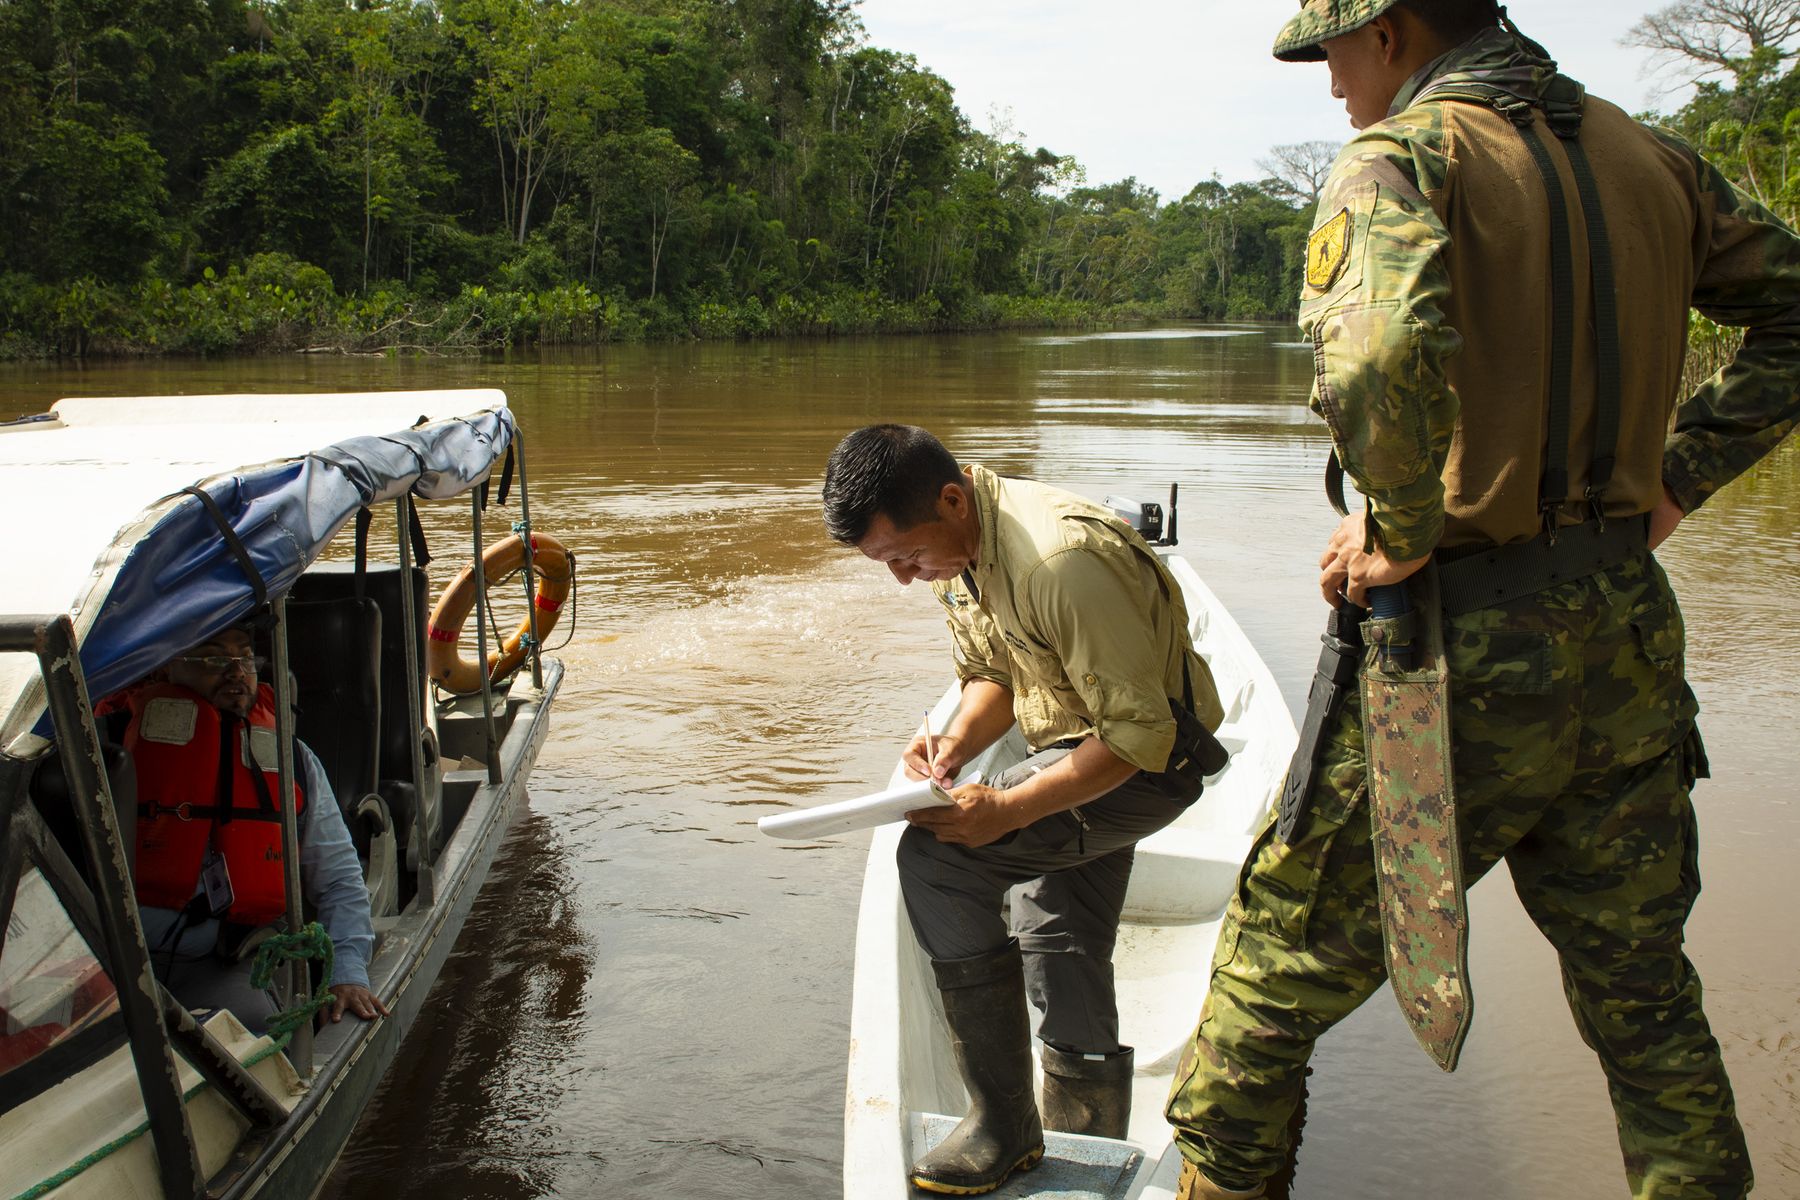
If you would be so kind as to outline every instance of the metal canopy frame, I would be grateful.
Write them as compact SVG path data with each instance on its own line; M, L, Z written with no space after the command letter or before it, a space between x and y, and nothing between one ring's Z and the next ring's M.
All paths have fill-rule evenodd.
M97 915L108 968L112 975L149 1122L164 1191L169 1196L199 1197L205 1182L185 1110L173 1047L161 1021L159 987L153 974L136 905L85 682L77 654L72 622L66 614L0 620L0 652L30 652L37 658L97 898Z
M164 1192L170 1196L200 1197L207 1186L187 1116L175 1056L177 1050L253 1127L270 1128L287 1120L283 1105L155 979L142 928L101 746L68 615L0 618L0 653L32 653L38 660L92 886L88 886L29 802L7 805L7 824L0 841L7 844L5 904L10 905L20 855L10 852L23 843L61 901L78 932L101 955L114 987L146 1110ZM30 764L7 757L0 778L11 794L23 795Z

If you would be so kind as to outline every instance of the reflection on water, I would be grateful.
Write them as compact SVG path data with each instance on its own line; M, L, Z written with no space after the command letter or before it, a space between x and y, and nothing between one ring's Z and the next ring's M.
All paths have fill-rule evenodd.
M1101 496L1162 500L1178 481L1182 546L1259 646L1295 711L1301 708L1323 618L1311 569L1333 522L1318 480L1327 442L1304 404L1311 362L1287 327L1228 326L1069 336L1001 335L638 347L497 361L288 359L7 369L0 418L43 408L58 395L481 386L504 387L526 428L535 523L576 551L581 579L565 689L532 787L531 814L511 836L456 955L329 1188L333 1197L770 1196L837 1194L852 941L866 836L797 845L758 837L756 816L878 783L948 674L937 606L824 538L817 509L822 461L845 430L878 419L927 424L964 458ZM1800 444L1790 444L1688 521L1662 557L1681 594L1714 776L1698 793L1707 889L1691 923L1690 945L1737 1090L1764 1194L1800 1196L1800 932L1788 861L1800 838L1800 652L1788 600L1800 587ZM1481 1013L1459 1072L1442 1077L1417 1049L1385 993L1320 1044L1292 1196L1355 1199L1421 1194L1513 1197L1622 1195L1618 1154L1601 1076L1563 1007L1554 959L1497 873L1474 890L1474 965ZM440 581L466 556L457 510L426 509Z
M1162 341L1236 337L1256 334L1261 327L1249 326L1234 328L1191 327L1112 331L1031 338L1028 342L1035 345L1072 345L1088 342L1111 341Z
M538 814L518 823L495 859L488 881L398 1060L376 1095L371 1111L387 1113L389 1119L366 1121L338 1166L337 1181L348 1180L359 1194L540 1195L553 1193L565 1157L591 1157L569 1147L569 1132L557 1113L578 1075L565 1049L591 1036L592 1016L585 1001L595 950L572 902L575 890L564 834ZM505 1054L492 1053L497 1041L506 1045ZM345 1194L340 1185L326 1193Z

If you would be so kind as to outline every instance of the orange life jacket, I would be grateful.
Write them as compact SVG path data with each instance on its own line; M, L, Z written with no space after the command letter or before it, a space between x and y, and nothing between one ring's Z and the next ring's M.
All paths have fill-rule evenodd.
M150 683L131 690L124 699L131 715L123 742L135 761L138 797L135 880L139 904L180 910L193 900L207 847L215 846L227 865L234 901L220 918L237 924L262 925L280 918L286 910L281 817L274 798L279 792L272 688L262 684L247 720L224 712L191 690L169 683ZM293 811L303 813L305 799L296 779Z

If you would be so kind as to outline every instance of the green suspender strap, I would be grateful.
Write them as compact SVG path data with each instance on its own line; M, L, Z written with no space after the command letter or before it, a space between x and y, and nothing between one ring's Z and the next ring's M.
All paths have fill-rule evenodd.
M1574 326L1572 312L1574 300L1571 238L1567 205L1559 174L1533 125L1532 109L1524 107L1506 113L1514 122L1543 179L1550 210L1552 321L1550 384L1544 465L1541 477L1539 507L1546 534L1554 541L1560 506L1569 489L1568 446L1570 428Z
M1571 216L1562 179L1534 120L1539 108L1567 158L1576 186L1588 248L1596 353L1595 436L1584 495L1596 526L1605 529L1603 494L1614 472L1622 393L1621 351L1615 276L1608 232L1595 178L1580 138L1585 91L1580 83L1559 74L1546 86L1540 107L1491 86L1466 81L1422 93L1420 98L1486 104L1508 118L1517 130L1541 176L1550 213L1551 299L1553 320L1545 453L1539 501L1545 525L1544 538L1552 546L1558 541L1557 514L1568 496L1574 335L1576 326Z
M1595 520L1604 530L1603 494L1614 470L1621 406L1621 354L1617 308L1617 294L1609 236L1593 172L1580 141L1582 87L1566 77L1556 76L1546 99L1552 127L1565 151L1578 188L1587 235L1596 342L1596 428L1588 482L1583 492Z
M1614 471L1621 402L1621 365L1616 288L1609 237L1591 165L1579 141L1584 93L1581 84L1558 74L1546 89L1543 105L1547 123L1565 152L1576 183L1587 237L1596 345L1596 419L1594 443L1584 495L1594 520L1604 529L1603 493ZM1516 126L1542 177L1551 208L1553 332L1550 405L1540 506L1549 543L1557 542L1557 512L1567 496L1569 483L1568 443L1573 366L1572 351L1575 322L1570 222L1560 177L1536 128L1531 107L1515 101L1494 104Z

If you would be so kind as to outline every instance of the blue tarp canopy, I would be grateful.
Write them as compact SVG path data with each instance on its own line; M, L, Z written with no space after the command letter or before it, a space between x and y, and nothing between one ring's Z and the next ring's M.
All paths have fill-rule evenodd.
M273 596L285 593L359 509L411 493L423 499L453 498L484 481L512 444L517 430L501 392L485 390L313 395L132 398L59 401L51 420L0 428L0 468L22 513L5 536L9 571L0 586L0 614L29 615L69 612L75 619L89 691L95 699L138 680L178 653L248 615L256 604L254 588L205 504L182 488L198 486L214 500ZM0 654L0 745L15 754L35 752L44 702L34 659Z

